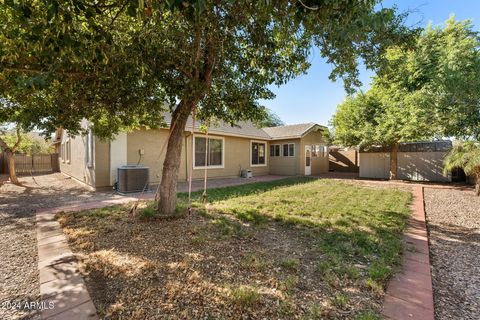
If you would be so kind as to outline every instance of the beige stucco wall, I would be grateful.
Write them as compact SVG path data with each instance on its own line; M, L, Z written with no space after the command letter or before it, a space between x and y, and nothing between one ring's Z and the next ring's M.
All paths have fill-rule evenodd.
M305 145L316 145L327 146L324 138L322 133L319 129L318 131L313 131L309 133L302 138L300 142L300 152L299 171L301 175L305 174ZM311 174L313 175L328 172L329 168L329 163L328 152L323 156L315 157L311 157Z
M112 147L116 142L124 142L125 151L120 150L122 154L126 151L126 160L122 160L122 164L137 164L139 160L141 164L150 167L150 183L156 183L160 181L166 149L165 145L168 137L168 130L164 129L150 130L141 129L123 134L121 141L102 141L97 138L94 139L94 165L91 169L87 166L86 151L86 137L78 136L69 138L66 134L62 134L62 144L71 139L71 159L70 164L60 158L60 167L61 171L93 187L107 187L112 185L112 172L117 170L114 159L118 158ZM315 144L325 145L321 131L309 133L301 139L292 139L273 141L268 141L241 137L223 136L211 134L210 137L224 138L224 163L223 168L207 168L207 178L216 178L239 177L241 169L252 169L254 177L269 174L288 175L303 175L305 167L305 146ZM189 132L185 132L182 145L181 159L178 177L180 181L187 181L188 171L193 160L192 154L192 137ZM266 165L258 166L251 165L251 141L266 142ZM328 156L324 157L312 157L312 174L328 172ZM283 157L283 147L284 143L295 143L295 157ZM278 157L270 157L269 148L271 144L279 144L282 156ZM192 179L203 179L205 171L203 168L193 168ZM85 128L87 124L85 120L82 124ZM140 159L140 151L143 150L143 154Z
M67 141L70 141L70 161L68 161L66 155L62 158L59 159L60 169L61 172L70 176L84 183L93 188L95 185L95 171L93 166L89 168L87 164L86 148L87 144L87 137L81 135L69 137L67 132L63 130L62 134L61 143L58 147L61 149L62 144L66 145ZM84 120L81 124L83 128L87 127L88 122Z
M149 177L150 183L158 183L160 180L164 160L166 151L166 145L164 148L162 154L160 154L162 148L166 143L168 136L168 130L162 129L149 129L151 130L139 129L141 130L136 130L127 134L127 162L130 166L138 163L140 158L140 164L149 167ZM182 161L180 165L179 176L179 180L185 180L184 157L183 146L182 148ZM143 150L144 154L140 157L139 150Z
M266 143L266 165L262 166L251 166L251 141L266 142L258 139L253 139L236 137L224 136L224 168L218 169L207 169L207 176L212 178L235 177L239 177L241 169L248 169L252 170L254 176L265 175L269 173L269 169L268 165L270 160L268 148L268 143ZM193 179L203 179L205 169L193 169ZM188 139L188 150L191 154L191 136ZM192 158L189 153L189 166ZM210 136L215 137L215 134Z
M168 137L168 130L163 129L153 130L142 130L133 131L127 135L127 160L128 164L137 164L139 157L139 149L145 150L139 163L150 167L150 183L157 183L160 181L166 149L160 154L161 149ZM236 137L224 136L224 168L211 168L207 169L207 178L214 178L235 177L240 176L240 169L252 169L254 176L269 174L269 169L268 164L270 159L268 155L268 142L266 152L267 162L267 166L250 166L250 144L253 139ZM179 180L183 181L187 180L188 174L188 169L193 161L191 145L192 141L192 137L190 133L186 132L183 141L182 148L181 161L179 171ZM203 179L204 175L204 169L193 169L192 179ZM211 134L210 137L222 137L220 136Z
M269 174L286 175L300 175L300 154L301 156L300 147L300 139L291 139L287 140L282 140L270 141L270 145L280 145L280 157L269 157ZM290 143L294 143L295 147L294 157L283 157L283 144L288 144ZM270 147L268 147L268 153L270 153Z
M94 156L95 178L95 186L98 188L111 186L110 181L110 158L109 154L110 142L108 141L103 141L95 137L94 142Z

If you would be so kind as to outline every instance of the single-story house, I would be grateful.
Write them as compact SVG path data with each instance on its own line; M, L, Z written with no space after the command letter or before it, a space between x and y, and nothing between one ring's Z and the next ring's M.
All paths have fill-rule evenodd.
M439 141L417 142L410 142L400 143L397 155L397 174L399 179L404 180L421 181L444 182L452 182L452 173L443 174L443 161L447 153L452 147L452 142L448 140L441 140ZM360 149L359 154L359 177L364 178L389 179L390 170L390 148L386 147L371 147L367 149Z
M200 123L196 122L193 136L191 133L192 119L189 119L184 136L178 181L187 181L190 166L193 162L193 179L203 179L205 167L209 178L217 178L238 177L242 170L251 170L254 176L273 174L290 176L301 175L311 175L328 172L328 149L323 132L327 128L314 123L308 123L269 128L258 128L249 122L239 122L236 127L222 122L210 127L208 133L208 150L206 150L206 135L200 131ZM140 128L131 132L121 132L112 140L102 141L90 132L84 136L69 136L65 130L57 130L54 142L59 155L60 171L88 185L93 189L112 187L117 179L117 168L126 165L143 165L149 167L149 181L153 184L160 183L165 152L160 152L168 137L168 128L152 129ZM82 121L82 126L88 129L88 121ZM164 122L170 123L171 117L167 115ZM192 155L192 142L195 146ZM207 164L205 162L207 152Z

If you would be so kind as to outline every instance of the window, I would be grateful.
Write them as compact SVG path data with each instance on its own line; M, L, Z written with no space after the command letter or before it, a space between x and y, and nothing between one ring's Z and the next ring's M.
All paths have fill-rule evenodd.
M66 148L65 152L66 156L66 162L69 163L70 163L71 159L71 142L69 138L65 143L65 148Z
M327 146L323 146L319 144L317 144L311 146L312 150L312 157L328 157L328 148Z
M251 165L254 166L262 166L266 165L266 143L264 142L256 142L252 141L251 144Z
M273 157L279 157L280 155L280 145L270 145L270 156Z
M320 145L316 144L317 145L313 145L311 146L312 152L312 157L321 157L322 155L322 150Z
M288 144L283 144L283 156L286 157L291 157L295 156L295 145L292 143Z
M214 168L222 168L224 164L223 165L224 146L224 142L223 138L208 138L208 144L206 137L194 136L194 168L203 168L207 167Z
M60 146L60 157L62 161L63 164L65 162L64 147L64 143L61 143Z
M93 167L93 135L90 129L86 137L86 155L87 165L89 168Z
M294 156L294 144L289 144L289 156L292 157Z

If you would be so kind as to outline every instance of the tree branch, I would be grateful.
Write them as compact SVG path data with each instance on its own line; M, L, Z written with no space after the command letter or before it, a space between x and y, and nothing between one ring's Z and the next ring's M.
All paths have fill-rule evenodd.
M109 25L109 28L111 28L113 24L116 20L120 14L122 12L123 12L126 7L129 3L131 1L127 0L126 0L122 6L119 10L115 15L111 21Z
M199 24L197 24L196 27L195 32L195 36L193 46L193 53L194 51L193 58L191 64L194 68L195 72L195 78L198 79L200 72L198 65L199 61L200 61L201 49L201 40L202 32L201 28Z
M310 10L317 10L320 8L317 5L312 7L310 6L306 6L308 5L304 4L302 0L298 0L303 7Z
M20 144L22 140L20 127L17 127L16 130L17 140L13 147L11 149L12 153L14 153Z

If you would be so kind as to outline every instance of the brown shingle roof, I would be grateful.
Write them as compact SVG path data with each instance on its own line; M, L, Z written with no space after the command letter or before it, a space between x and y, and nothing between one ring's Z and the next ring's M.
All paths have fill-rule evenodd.
M211 125L209 129L209 133L213 134L238 136L266 140L273 140L295 138L300 138L312 129L316 127L323 129L324 127L314 123L309 123L281 126L277 127L257 128L252 122L242 121L238 122L236 127L222 121L220 121ZM167 124L171 123L171 113L164 113L164 119ZM192 126L192 117L189 117L186 127L186 131L190 131ZM195 131L198 132L202 123L196 120L195 125Z
M256 127L252 122L239 121L236 126L231 126L230 124L220 121L211 125L209 129L209 133L213 134L241 136L265 140L270 140L271 138L266 132L261 129ZM186 127L185 131L190 131L192 127L192 117L189 117ZM164 119L167 124L171 124L171 114L167 113L164 115ZM195 125L195 131L198 132L202 123L196 120Z
M309 131L316 126L323 128L317 124L313 123L306 123L302 124L288 125L284 126L274 127L263 128L264 131L273 139L298 138L301 137Z

